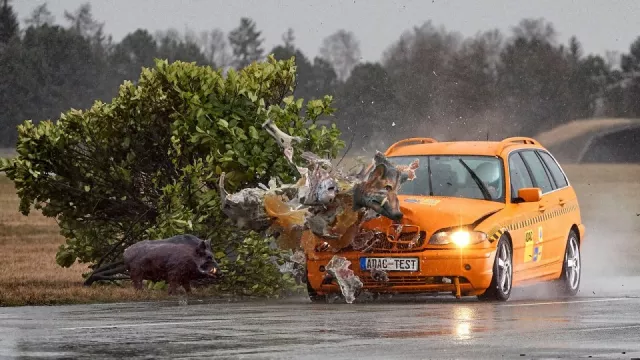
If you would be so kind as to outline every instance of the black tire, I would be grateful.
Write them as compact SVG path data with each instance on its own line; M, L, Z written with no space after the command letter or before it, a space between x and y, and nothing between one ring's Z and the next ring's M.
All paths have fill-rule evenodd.
M308 281L307 282L307 290L309 298L310 299L312 303L326 303L327 301L327 296L325 295L319 295L312 287Z
M503 235L498 242L496 249L496 254L493 267L493 276L490 285L483 294L477 296L480 301L507 301L509 298L512 291L513 267L512 257L513 252L507 237ZM508 276L503 284L503 273L507 274Z
M581 279L581 255L578 237L574 230L571 230L568 237L563 261L562 272L559 281L560 292L566 296L574 296L578 293Z

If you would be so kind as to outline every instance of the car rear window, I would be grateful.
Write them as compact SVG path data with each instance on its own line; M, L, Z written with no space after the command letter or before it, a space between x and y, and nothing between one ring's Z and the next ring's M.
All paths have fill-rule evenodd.
M538 151L539 155L540 155L550 171L553 177L558 188L560 188L568 186L568 182L563 172L557 163L553 158L553 157L546 152L542 151Z
M534 180L536 184L541 190L543 194L552 191L553 187L545 169L541 161L534 151L522 151L521 154L526 163L529 167L532 173Z

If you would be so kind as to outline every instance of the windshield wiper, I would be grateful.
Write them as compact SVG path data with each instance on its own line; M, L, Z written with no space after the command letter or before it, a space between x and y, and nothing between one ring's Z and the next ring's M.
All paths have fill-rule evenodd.
M466 169L469 173L480 189L483 195L485 200L492 200L492 198L487 188L474 171L461 159L459 159L459 161Z

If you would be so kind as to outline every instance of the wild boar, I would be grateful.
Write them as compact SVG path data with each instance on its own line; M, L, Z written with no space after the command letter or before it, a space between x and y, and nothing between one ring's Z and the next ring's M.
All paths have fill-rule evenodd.
M181 234L166 239L154 240L145 240L129 246L125 251L124 260L103 266L93 272L85 282L85 286L90 286L94 281L122 279L119 274L125 275L129 273L135 288L140 289L142 285L142 280L163 281L170 282L170 276L174 278L171 283L176 284L170 290L174 292L178 285L183 285L191 280L222 277L219 267L213 257L210 240L206 241L189 234ZM185 291L189 292L190 288L185 287Z
M195 238L186 237L182 239L176 238L165 241L154 241L146 240L135 244L124 250L124 268L129 274L134 286L138 290L142 289L142 280L159 281L165 281L169 284L168 294L174 294L179 286L183 287L187 293L191 293L190 281L209 277L217 278L221 275L219 267L214 259L209 242Z
M383 154L378 152L375 156L375 166L368 176L366 180L354 186L353 191L353 198L354 210L362 207L374 210L375 212L393 220L398 221L402 219L403 215L399 207L399 201L397 196L397 192L401 184L416 177L414 171L418 166L418 160L414 161L410 166L400 167L394 166Z

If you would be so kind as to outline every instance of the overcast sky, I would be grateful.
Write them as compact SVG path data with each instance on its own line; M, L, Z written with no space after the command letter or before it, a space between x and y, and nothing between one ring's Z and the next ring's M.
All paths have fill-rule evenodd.
M322 39L341 28L353 31L359 41L364 61L378 61L384 50L406 30L430 20L436 25L470 36L480 31L498 28L507 32L524 17L543 17L553 23L560 36L558 40L566 43L569 36L576 35L583 45L585 52L604 55L607 50L627 52L631 42L640 35L640 0L619 1L609 0L449 0L365 0L226 0L47 0L48 6L58 22L63 21L64 10L74 10L87 1L91 3L94 16L105 24L106 32L112 34L116 41L138 28L148 29L152 33L172 27L181 31L188 27L197 31L219 28L227 32L237 26L241 17L246 16L255 20L265 39L265 52L280 42L282 35L289 26L294 29L296 44L309 58L317 55ZM46 0L11 0L21 21L30 14L31 10Z

